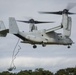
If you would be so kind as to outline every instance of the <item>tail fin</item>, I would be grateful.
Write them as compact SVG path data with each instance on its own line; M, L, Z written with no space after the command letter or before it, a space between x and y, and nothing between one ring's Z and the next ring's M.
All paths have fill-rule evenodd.
M63 26L63 35L67 37L70 37L71 33L72 20L70 16L69 18L66 14L63 18L62 24Z
M14 17L10 17L9 20L9 33L16 34L20 33L19 32L19 29L17 25L16 21Z
M0 37L5 37L9 31L9 29L6 29L5 25L4 25L3 21L0 21Z

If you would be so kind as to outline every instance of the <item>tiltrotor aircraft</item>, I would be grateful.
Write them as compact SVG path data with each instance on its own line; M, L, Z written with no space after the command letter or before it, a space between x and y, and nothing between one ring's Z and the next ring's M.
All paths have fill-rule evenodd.
M30 21L15 20L15 18L14 17L10 17L9 20L9 33L13 34L21 39L22 39L21 43L28 43L34 46L33 47L33 48L37 48L37 44L42 45L44 47L47 45L67 45L69 49L71 44L72 46L73 42L70 37L71 33L72 20L70 16L67 15L74 14L76 13L73 13L69 12L70 9L74 7L74 5L70 6L71 5L66 6L68 7L62 11L52 12L40 12L40 13L55 14L62 15L62 21L60 25L56 27L47 29L39 30L38 30L36 25L35 27L35 24L44 23L49 23L51 22L46 22L36 21L33 19L28 20ZM16 21L25 23L29 23L30 24L30 28L29 32L20 32L18 27ZM7 33L8 31L8 29L7 29L3 28L5 29L0 30L0 34L3 35ZM62 33L58 33L55 31L60 29L63 29L63 35Z

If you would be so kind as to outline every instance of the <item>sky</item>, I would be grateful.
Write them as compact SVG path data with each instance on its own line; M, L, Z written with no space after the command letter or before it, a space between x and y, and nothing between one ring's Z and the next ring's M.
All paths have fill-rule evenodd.
M76 15L72 15L71 18L72 16L72 28L71 37L70 37L74 42L74 43L69 50L67 47L67 46L54 45L50 45L45 47L43 47L40 45L39 44L35 50L34 48L33 50L32 45L28 44L23 44L19 42L19 44L21 48L19 53L16 58L14 62L16 67L16 70L13 71L16 72L14 71L26 70L31 69L33 70L37 68L44 68L45 70L49 70L53 72L55 72L60 69L70 67L75 67L76 65L76 34L75 36L76 24L75 26L76 22ZM55 21L55 23L53 24L43 24L37 25L39 30L43 29L47 29L60 25L62 20L62 16L56 15L50 15L40 14L37 12L42 11L57 11L62 10L66 7L68 3L76 3L76 1L74 0L0 0L0 21L1 19L4 23L7 29L8 27L9 29L9 17L14 17L18 20L29 20L27 19L32 18L36 20L47 21ZM19 39L15 36L9 33L7 36L8 37L0 37L0 72L4 71L8 71L7 70L9 67L11 63L12 58L13 50L18 40ZM28 24L18 23L17 23L20 30L21 31L23 31L28 32L29 30L29 26ZM75 7L69 11L74 12L76 13L76 7ZM58 30L57 32L62 32L62 30ZM19 47L17 46L16 51L16 53Z

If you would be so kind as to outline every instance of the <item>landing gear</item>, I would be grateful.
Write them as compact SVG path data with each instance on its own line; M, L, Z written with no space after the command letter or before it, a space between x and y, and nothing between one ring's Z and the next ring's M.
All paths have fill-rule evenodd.
M38 47L35 45L33 45L34 50L36 48Z
M69 44L67 48L70 48Z
M47 45L43 43L42 46L45 47Z

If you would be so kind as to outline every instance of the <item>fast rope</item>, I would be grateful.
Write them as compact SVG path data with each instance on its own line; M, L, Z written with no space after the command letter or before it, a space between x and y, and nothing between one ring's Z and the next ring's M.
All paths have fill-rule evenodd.
M10 65L10 69L9 67L8 71L12 71L14 69L15 71L16 67L14 63L14 59L15 60L17 55L19 52L21 48L18 44L20 39L19 38L14 48L12 56L12 60ZM17 46L19 47L17 52L15 53Z

